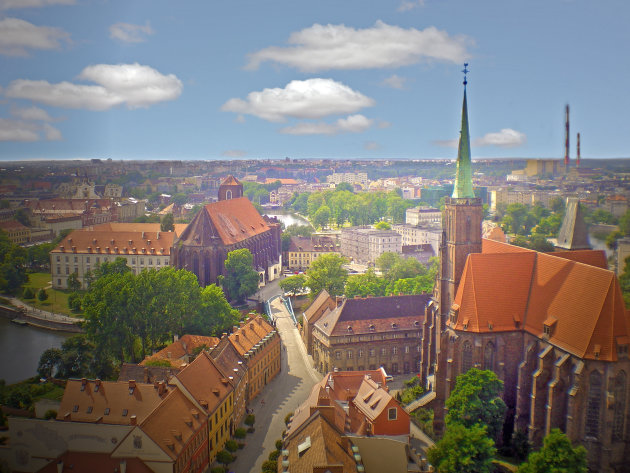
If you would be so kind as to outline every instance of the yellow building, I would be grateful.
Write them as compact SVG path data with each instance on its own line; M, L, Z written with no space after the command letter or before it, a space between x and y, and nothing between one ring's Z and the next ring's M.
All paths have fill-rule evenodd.
M18 245L26 243L30 241L30 229L19 222L15 221L5 221L0 223L0 230L5 231L8 235L9 240L13 243Z
M324 254L333 253L340 253L333 238L327 237L320 237L314 236L312 237L291 237L289 248L285 260L288 268L292 270L304 270L309 268L311 263L318 257Z

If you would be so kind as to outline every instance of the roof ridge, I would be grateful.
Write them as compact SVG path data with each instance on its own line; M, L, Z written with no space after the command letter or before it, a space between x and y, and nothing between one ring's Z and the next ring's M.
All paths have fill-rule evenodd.
M598 326L601 319L601 315L605 304L609 297L613 296L613 305L614 303L614 294L612 294L614 290L614 282L613 277L609 276L609 280L608 289L605 296L601 300L601 304L597 313L597 322L594 324L591 332L589 338L585 353L581 354L582 357L584 357L590 346ZM613 309L611 312L610 322L613 327L611 327L611 333L614 337L614 323L615 315ZM610 346L613 348L614 344ZM613 307L614 310L614 304Z
M524 329L526 325L529 313L530 303L532 292L534 285L534 280L536 276L538 261L539 252L534 252L534 260L532 265L532 269L530 275L530 281L528 287L528 292L525 304L523 319L521 322L521 325Z

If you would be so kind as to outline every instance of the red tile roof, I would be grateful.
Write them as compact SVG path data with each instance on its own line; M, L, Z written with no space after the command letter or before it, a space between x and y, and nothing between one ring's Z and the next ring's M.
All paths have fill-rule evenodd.
M149 473L153 472L142 460L133 457L119 458L112 458L108 453L75 452L67 452L37 471L37 473L59 473L58 462L62 462L63 466L62 473L79 472L102 473L108 473L120 471L121 464L124 460L128 472L139 473Z
M259 315L254 318L249 319L233 333L229 335L229 340L241 356L248 352L248 351L268 334L274 331L274 328L261 316Z
M139 364L143 366L150 361L165 360L170 362L172 367L180 367L184 364L188 363L188 356L192 356L195 349L201 347L211 348L215 346L219 343L219 339L215 337L185 334L177 340L151 356L148 356Z
M617 339L630 336L630 317L626 310L618 281L613 272L558 256L527 250L519 253L471 254L468 258L453 306L458 312L454 329L484 332L514 330L519 327L536 336L543 337L545 322L553 318L557 320L548 336L551 343L582 358L617 361L615 343Z

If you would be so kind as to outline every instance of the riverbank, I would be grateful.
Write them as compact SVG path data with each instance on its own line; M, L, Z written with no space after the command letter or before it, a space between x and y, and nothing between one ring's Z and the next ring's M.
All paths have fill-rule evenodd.
M4 318L17 325L26 325L42 329L70 333L82 333L83 331L80 325L83 319L72 319L68 317L40 310L29 306L14 298L8 298L15 307L0 305L0 317Z

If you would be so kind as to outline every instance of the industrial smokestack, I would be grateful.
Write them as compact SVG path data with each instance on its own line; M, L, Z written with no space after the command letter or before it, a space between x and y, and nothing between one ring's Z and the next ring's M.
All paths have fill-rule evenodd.
M577 152L576 167L579 168L580 164L581 155L580 146L580 133L577 133Z
M569 134L570 130L569 117L569 106L567 103L566 107L565 118L565 153L564 162L566 168L567 166L568 169L569 163Z

